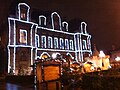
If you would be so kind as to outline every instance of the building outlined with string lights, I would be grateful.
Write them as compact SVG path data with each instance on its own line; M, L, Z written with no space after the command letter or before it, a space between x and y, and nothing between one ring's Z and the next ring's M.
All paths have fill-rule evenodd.
M16 12L16 16L14 17L8 17L9 29L9 33L8 52L8 74L10 71L10 69L13 69L13 73L17 74L20 67L23 67L26 71L27 73L28 68L33 64L35 60L39 60L47 58L52 57L52 54L55 53L61 55L65 54L70 56L77 61L82 62L84 62L84 56L87 54L89 57L92 53L91 48L91 35L88 34L86 30L86 28L87 24L85 22L81 22L81 31L76 33L72 33L68 32L68 23L65 21L63 21L57 12L53 12L49 18L49 20L46 16L42 15L39 15L39 23L36 23L32 21L30 17L31 17L30 12L30 7L25 3L19 3Z

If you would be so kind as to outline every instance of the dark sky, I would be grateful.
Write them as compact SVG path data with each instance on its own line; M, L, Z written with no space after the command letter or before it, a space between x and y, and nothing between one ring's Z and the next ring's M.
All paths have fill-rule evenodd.
M26 0L26 1L30 6L32 8L39 8L40 10L51 11L57 11L62 17L66 17L66 18L68 21L74 19L74 18L78 18L84 21L88 24L87 28L88 34L89 32L92 36L92 43L96 44L98 50L108 50L112 49L112 45L115 45L116 48L120 47L120 0L42 0ZM0 1L1 8L0 9L0 21L2 21L2 20L7 17L5 15L8 13L9 7L15 0L11 0L7 1Z

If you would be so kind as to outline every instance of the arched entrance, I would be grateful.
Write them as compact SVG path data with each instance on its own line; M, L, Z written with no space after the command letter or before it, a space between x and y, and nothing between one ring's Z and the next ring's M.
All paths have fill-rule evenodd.
M47 52L43 52L40 57L40 59L46 59L50 57L50 56Z

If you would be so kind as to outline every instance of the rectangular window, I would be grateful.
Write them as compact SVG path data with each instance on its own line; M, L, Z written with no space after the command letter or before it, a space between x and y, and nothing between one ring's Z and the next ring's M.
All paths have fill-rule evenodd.
M69 50L69 44L68 39L65 39L65 49Z
M39 35L36 34L36 47L39 47Z
M49 36L48 39L48 48L53 48L52 41L52 37Z
M64 42L63 38L60 38L60 49L64 49Z
M87 49L86 44L86 40L83 40L83 46L82 44L83 49Z
M41 46L42 48L46 48L46 36L42 36L41 39Z
M58 48L58 38L54 38L54 47L55 49Z
M73 40L70 40L70 50L74 50L73 45Z
M88 44L87 42L88 48L89 50L90 48L90 39L88 39Z
M27 31L22 29L20 29L20 43L25 44L27 44Z

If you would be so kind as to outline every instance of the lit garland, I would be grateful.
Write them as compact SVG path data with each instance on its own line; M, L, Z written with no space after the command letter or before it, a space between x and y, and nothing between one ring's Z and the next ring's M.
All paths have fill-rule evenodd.
M48 54L47 51L59 52L66 52L68 56L68 52L69 52L75 53L75 57L76 61L80 60L83 61L83 52L87 52L91 54L92 54L91 47L90 38L91 40L91 35L88 34L86 30L86 28L87 24L85 22L81 22L81 32L79 33L71 33L67 32L68 30L68 23L66 21L62 22L61 18L57 12L53 12L51 15L52 24L52 28L47 28L42 26L42 22L46 27L47 22L47 18L45 16L41 15L39 17L39 25L36 23L29 21L30 15L29 16L30 11L30 7L25 3L19 3L18 6L18 18L14 18L8 17L9 29L9 34L8 51L8 73L9 73L11 66L10 64L11 62L10 58L11 56L10 52L12 52L10 48L13 48L13 70L15 73L15 60L16 48L19 47L26 47L31 48L31 64L32 66L34 61L33 54L35 48L35 59L40 59L43 54L47 54L50 58L50 54ZM56 48L53 48L53 47L55 43L54 43L50 45L52 47L48 48L47 49L46 43L47 38L44 34L44 36L41 36L41 38L45 38L45 47L43 48L38 47L40 46L39 40L40 36L37 34L38 30L42 30L40 29L48 31L55 33L54 32L60 33L65 35L69 35L73 37L73 40L68 38L63 39L62 36L59 40L61 42L65 44L64 48L60 49L59 50L58 43L58 37L56 37L48 36L48 40L49 39L53 42L52 40L56 41ZM29 24L31 25L30 32L30 44L29 46L26 42L26 45L16 44L16 33L17 31L16 22L19 22ZM26 20L23 20L21 17L21 7L22 5L27 7L27 15ZM59 30L56 30L54 20L54 16L57 16L58 18L59 26ZM81 36L86 36L87 38L87 40L83 40L85 43L85 48L83 51L82 40ZM44 52L40 55L37 55L38 51L42 51L46 51L47 52ZM64 27L66 31L62 31L62 27ZM25 32L27 37L28 34L27 29ZM44 19L44 21L43 23L41 19ZM69 53L69 55L73 58L71 54ZM34 36L35 38L32 37ZM13 32L13 36L12 34ZM13 41L12 39L13 37Z
M39 18L39 23L40 27L42 24L42 20L40 19L44 18L44 24L46 27L46 17L42 15L40 15Z

